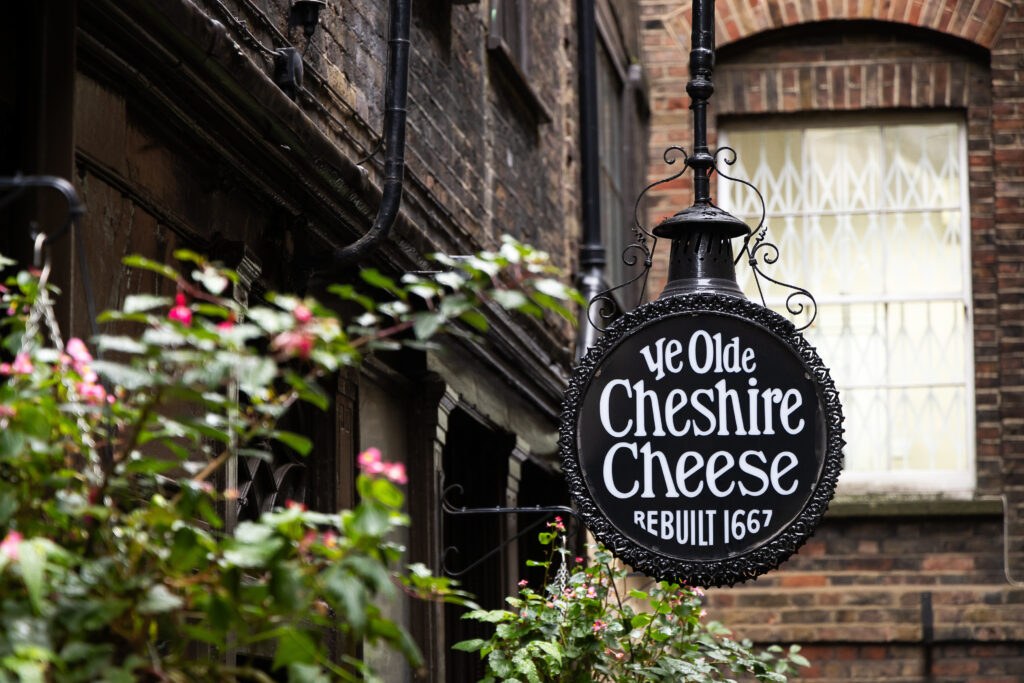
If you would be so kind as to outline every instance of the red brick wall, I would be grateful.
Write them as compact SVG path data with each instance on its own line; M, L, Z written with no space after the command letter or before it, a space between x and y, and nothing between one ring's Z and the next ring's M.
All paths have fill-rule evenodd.
M968 137L975 372L977 496L994 502L942 506L890 501L872 510L836 504L813 539L782 568L747 586L708 592L708 613L727 622L739 635L761 641L795 641L804 644L815 665L808 677L836 680L895 681L937 680L1024 681L1024 590L1005 578L1024 579L1024 308L1024 75L1024 3L993 0L821 1L719 0L716 4L719 51L708 125L713 148L718 116L827 115L838 112L950 110L964 112ZM666 145L691 145L687 58L690 39L690 4L643 0L641 14L652 107L649 182L677 171L661 160ZM650 225L693 203L689 175L651 191L647 217ZM667 245L661 245L653 273L654 291L659 291L666 275ZM1009 527L1009 564L1004 567L1004 521ZM1007 496L1009 510L1005 514L999 496Z

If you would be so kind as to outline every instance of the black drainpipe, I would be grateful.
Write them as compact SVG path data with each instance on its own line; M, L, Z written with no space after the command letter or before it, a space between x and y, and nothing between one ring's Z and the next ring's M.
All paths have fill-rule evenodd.
M387 236L397 217L401 202L403 187L405 140L407 109L411 0L391 0L387 68L385 90L384 134L385 158L385 175L380 209L369 231L352 244L335 250L332 261L334 270L342 269L355 264L376 249Z
M595 0L576 0L579 74L579 95L582 238L579 253L579 272L577 286L584 299L589 301L605 288L604 281L605 251L602 243L599 192L599 160L596 46ZM580 315L575 353L578 360L597 339L598 331L589 321L589 308L585 306Z

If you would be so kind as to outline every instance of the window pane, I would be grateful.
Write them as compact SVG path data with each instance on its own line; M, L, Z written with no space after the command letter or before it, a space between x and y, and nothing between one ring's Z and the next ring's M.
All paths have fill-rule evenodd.
M866 475L876 489L887 481L873 474L971 470L968 438L970 349L968 325L970 298L965 279L966 189L960 154L961 124L943 121L921 123L793 126L751 125L720 126L723 142L736 150L739 158L728 174L752 181L766 197L768 240L779 247L779 261L760 265L772 277L810 290L818 302L817 321L804 333L830 367L841 393L846 417L846 471ZM737 277L745 292L757 301L762 291L768 304L800 325L807 323L808 312L795 316L784 311L791 291L763 280L758 284L742 258ZM754 192L720 178L718 191L721 205L755 226L762 210Z

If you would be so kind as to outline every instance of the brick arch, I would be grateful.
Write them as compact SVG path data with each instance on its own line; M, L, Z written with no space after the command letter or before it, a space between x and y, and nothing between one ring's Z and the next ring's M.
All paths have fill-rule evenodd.
M914 2L910 0L719 0L716 5L716 40L719 47L732 43L758 33L800 24L833 20L874 20L904 24L937 31L975 43L987 49L991 48L1010 8L1010 0L926 0ZM661 13L665 4L647 3L644 13L647 20L659 21L685 52L689 49L691 22L691 3L684 3Z

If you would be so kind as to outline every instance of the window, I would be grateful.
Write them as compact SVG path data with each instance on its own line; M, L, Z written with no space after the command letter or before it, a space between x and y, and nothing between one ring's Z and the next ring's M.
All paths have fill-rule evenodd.
M503 82L505 93L511 96L513 105L522 109L534 124L550 123L553 119L551 113L540 97L536 85L531 78L530 67L531 58L530 49L531 42L530 23L531 16L530 0L490 0L487 45L492 64L497 67L496 73Z
M624 255L637 261L631 267L623 262L624 250L637 241L633 229L635 199L643 185L645 158L644 132L646 112L643 108L643 96L640 91L642 79L639 65L626 65L622 52L608 48L612 43L606 38L608 31L600 30L596 56L599 148L598 152L601 236L606 258L605 275L608 286L617 286L637 276L643 267L643 258L638 249L631 249ZM638 281L626 288L615 291L617 303L624 310L629 310L638 304L638 299L643 282Z
M966 155L963 121L946 116L868 121L863 118L797 126L790 123L720 124L720 144L735 148L739 159L729 174L749 180L763 193L767 205L768 239L780 248L781 259L764 269L775 278L809 289L818 301L817 320L804 334L829 365L842 397L846 422L845 468L839 490L863 492L896 491L969 492L973 487L973 375ZM720 177L718 188L720 205L754 225L760 217L760 205L752 192ZM749 269L739 265L740 284L752 299L759 297ZM784 313L785 289L765 288L768 304Z
M490 8L490 27L488 39L488 47L493 50L503 50L507 56L518 68L523 76L528 76L528 34L527 30L528 4L529 0L492 0Z
M622 254L624 247L632 241L628 237L629 226L624 221L625 198L624 194L623 113L623 83L606 48L600 43L597 49L597 91L598 109L600 214L602 242L606 251L606 276L610 286L618 285L624 281Z

